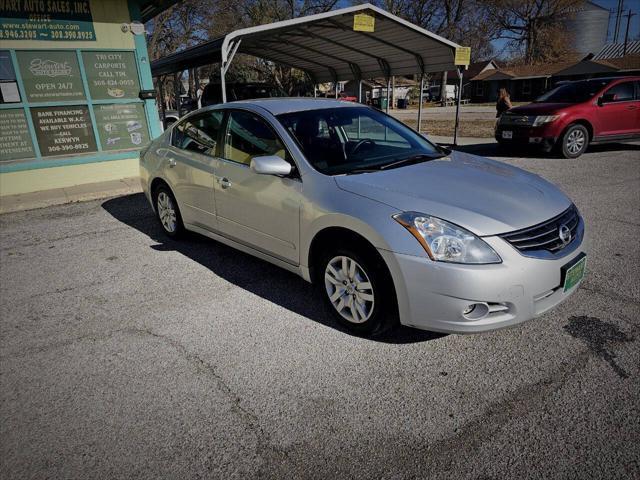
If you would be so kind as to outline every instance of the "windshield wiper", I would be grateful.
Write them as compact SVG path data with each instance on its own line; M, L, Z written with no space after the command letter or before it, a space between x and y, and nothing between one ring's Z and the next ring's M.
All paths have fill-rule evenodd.
M437 153L433 154L420 154L408 157L404 159L385 164L379 167L380 170L383 170L391 168L395 168L400 166L405 165L416 163L423 161L428 161L444 157L446 154L440 154Z
M372 173L390 168L393 168L408 164L418 163L421 161L428 161L444 157L446 154L435 153L433 154L421 154L415 155L399 160L390 163L357 168L344 172L344 174Z
M367 173L376 172L381 170L381 167L367 167L365 168L358 168L344 172L344 174L350 175L349 174Z

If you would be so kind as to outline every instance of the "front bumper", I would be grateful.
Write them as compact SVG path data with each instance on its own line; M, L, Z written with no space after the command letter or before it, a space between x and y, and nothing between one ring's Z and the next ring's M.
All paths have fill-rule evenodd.
M427 256L421 257L379 250L390 269L396 288L400 314L400 322L405 325L421 329L449 333L477 333L511 326L534 318L546 312L566 299L577 290L578 285L565 293L561 284L561 268L582 253L586 253L586 240L584 236L579 246L569 254L561 258L543 259L526 257L501 238L495 236L482 238L503 258L502 264L486 265L462 265L431 261ZM468 319L463 316L463 310L472 303L486 303L489 307L489 313L481 319Z
M558 138L554 127L545 125L538 127L519 126L507 125L497 125L495 132L495 138L497 142L507 145L524 146L533 146L540 147L545 150L551 150L555 144ZM503 131L507 131L511 132L512 138L503 138Z

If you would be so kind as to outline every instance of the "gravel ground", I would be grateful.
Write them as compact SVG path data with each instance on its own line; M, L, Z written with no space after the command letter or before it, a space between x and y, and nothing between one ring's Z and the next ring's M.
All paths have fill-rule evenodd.
M587 277L577 293L549 314L512 329L471 336L443 335L402 328L380 342L355 337L338 330L305 281L266 263L196 235L180 243L165 238L141 194L0 216L0 478L39 478L239 478L389 478L495 479L516 478L640 478L640 351L638 347L640 302L640 148L635 145L600 148L576 160L507 157L503 160L546 176L570 194L584 215L591 240ZM493 155L492 146L466 146L470 150Z

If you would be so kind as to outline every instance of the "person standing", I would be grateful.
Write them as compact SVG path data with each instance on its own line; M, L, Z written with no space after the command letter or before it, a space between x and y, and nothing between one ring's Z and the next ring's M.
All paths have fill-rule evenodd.
M498 92L498 98L496 104L496 118L500 118L502 114L512 108L512 104L510 98L510 96L506 88L500 88Z

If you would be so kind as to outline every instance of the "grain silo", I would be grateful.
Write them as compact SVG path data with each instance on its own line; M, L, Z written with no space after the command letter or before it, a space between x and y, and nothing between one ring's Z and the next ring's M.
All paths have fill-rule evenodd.
M577 7L567 17L564 22L565 25L572 38L571 41L572 50L581 54L596 53L600 51L605 44L607 39L610 12L606 9L590 1L586 1Z

